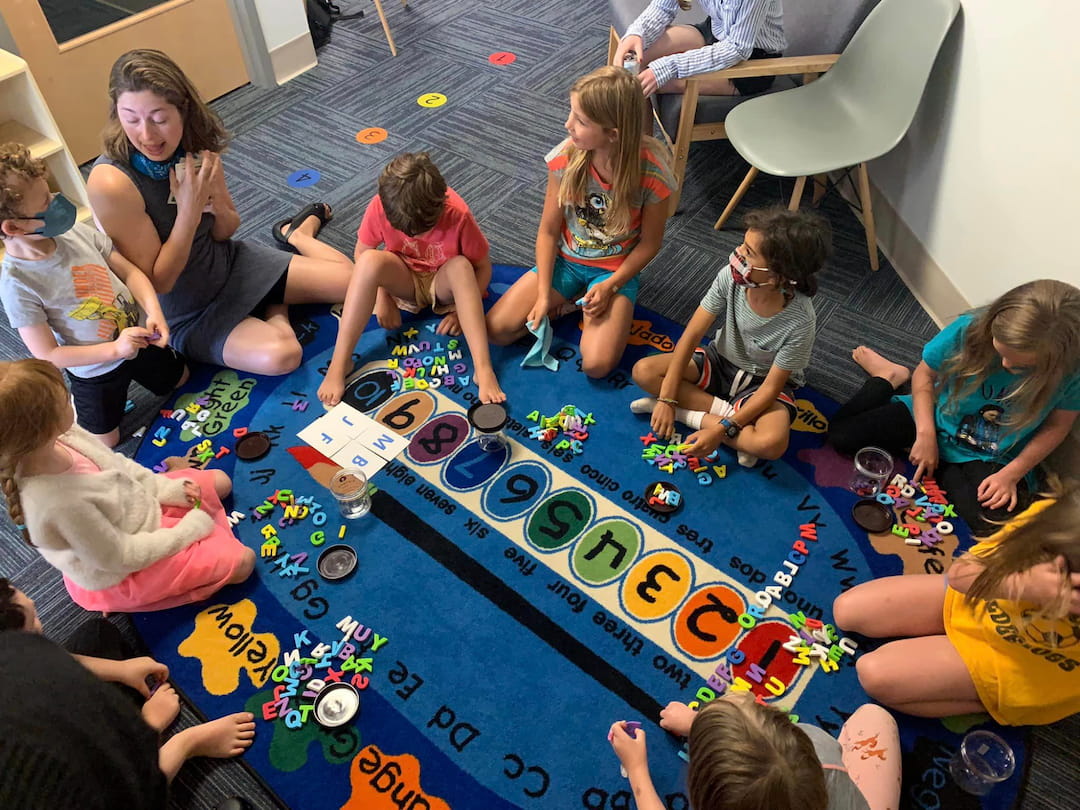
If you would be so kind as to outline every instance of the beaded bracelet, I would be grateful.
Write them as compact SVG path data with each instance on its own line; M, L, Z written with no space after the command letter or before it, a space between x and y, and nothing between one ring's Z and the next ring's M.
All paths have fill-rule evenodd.
M658 402L670 405L674 407L678 407L678 400L669 398L662 397L658 397L657 400Z

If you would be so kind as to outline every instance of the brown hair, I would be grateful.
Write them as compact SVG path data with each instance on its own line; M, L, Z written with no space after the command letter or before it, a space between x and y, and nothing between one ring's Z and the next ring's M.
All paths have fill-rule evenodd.
M0 221L12 219L21 219L26 217L26 212L21 212L17 209L23 200L27 184L32 180L46 176L47 172L44 161L32 157L30 151L25 145L13 142L0 145Z
M427 152L401 154L390 160L378 179L378 192L385 214L391 226L411 237L426 232L436 225L443 212L447 194L447 184Z
M227 146L228 134L218 116L212 112L183 71L163 52L150 49L136 49L121 55L114 64L110 72L108 90L111 103L108 122L103 132L103 152L112 160L128 162L133 148L119 121L117 106L119 97L126 92L151 91L178 109L183 122L183 133L180 145L187 153L204 151L221 152Z
M1024 513L1003 526L998 543L976 554L965 555L984 567L968 589L964 599L970 604L987 601L999 595L1008 577L1028 570L1034 566L1064 556L1068 566L1061 578L1061 589L1057 599L1040 607L1025 622L1041 618L1058 621L1068 615L1072 589L1068 573L1080 573L1080 483L1074 482L1065 487L1052 478L1050 494L1055 497L1054 502L1033 515ZM1018 599L1019 594L1006 594L1006 598Z
M937 384L947 395L944 405L945 410L955 410L961 400L980 388L987 378L1000 369L1000 359L993 345L994 340L1015 351L1035 354L1037 364L1029 371L1017 376L1017 383L1004 399L1010 409L1002 424L1013 430L1021 430L1040 418L1064 379L1080 368L1080 290L1064 281L1045 279L1028 282L1010 290L987 306L973 312L973 320L966 328L958 351L944 362Z
M0 362L0 486L7 504L9 515L27 542L31 542L26 527L16 477L16 466L24 456L39 449L60 433L68 395L63 379L57 368L47 361L35 359Z
M604 214L609 231L619 234L629 232L633 218L632 206L639 199L641 183L641 149L645 144L657 159L665 159L667 150L651 137L645 137L642 125L646 112L646 103L638 80L621 66L603 66L580 78L571 86L570 94L577 94L579 107L589 120L607 130L617 130L619 136L612 155L613 173L611 180L611 206ZM592 158L591 152L579 149L568 141L565 149L567 164L560 183L558 198L560 206L584 206Z
M769 269L775 272L786 283L781 286L786 290L791 287L808 296L814 296L817 291L816 273L820 271L831 252L831 227L825 219L813 212L802 210L792 211L780 206L749 211L744 218L744 227L762 234L761 251Z
M698 712L690 726L688 791L690 806L698 810L826 810L828 799L823 770L809 737L777 709L757 704L750 695L733 695L709 703Z
M14 587L6 578L0 577L0 631L21 630L26 627L26 615L22 608L14 602L16 591Z

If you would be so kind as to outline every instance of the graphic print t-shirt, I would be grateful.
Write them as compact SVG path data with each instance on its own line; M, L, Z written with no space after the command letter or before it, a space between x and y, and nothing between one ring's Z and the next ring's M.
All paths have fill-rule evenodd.
M468 259L474 267L489 256L489 244L464 200L453 189L448 188L443 212L435 226L425 233L410 237L390 224L379 196L373 198L365 212L358 230L358 242L373 246L383 245L384 249L399 256L414 273L434 273L450 259L460 255Z
M607 212L612 205L611 186L603 181L591 166L583 206L568 205L564 207L563 242L559 250L564 258L571 262L615 271L640 240L642 206L666 200L676 187L676 182L665 159L643 145L641 151L641 183L637 194L631 202L632 219L629 230L623 233L614 233L607 222ZM545 158L548 168L561 180L568 163L569 139L554 148Z
M23 260L6 253L0 268L0 297L11 325L14 329L46 323L61 346L95 345L114 340L122 329L140 324L140 311L129 289L108 267L107 259L113 248L110 238L87 225L77 222L71 230L55 238L56 250L51 256L40 260ZM68 370L79 377L95 377L120 366L122 359L105 363L74 367Z
M989 376L977 390L957 401L955 408L945 409L947 392L938 394L935 411L940 455L943 461L959 463L975 460L994 461L1006 463L1019 453L1052 410L1080 410L1080 368L1067 373L1045 409L1021 431L1003 424L1013 406L1006 398L1023 377L1003 369L998 362L997 370ZM924 347L922 359L935 371L940 371L947 360L959 351L965 332L974 318L970 313L960 316ZM893 397L912 409L911 395Z

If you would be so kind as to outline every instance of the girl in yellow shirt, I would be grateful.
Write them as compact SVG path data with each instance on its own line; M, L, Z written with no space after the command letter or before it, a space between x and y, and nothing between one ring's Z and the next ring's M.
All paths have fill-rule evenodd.
M903 637L859 658L857 673L866 692L882 704L915 716L938 717L987 711L1002 725L1048 724L1080 711L1080 486L1075 485L1054 499L1037 502L954 563L946 575L914 575L887 577L862 584L839 596L833 605L837 626L874 638Z

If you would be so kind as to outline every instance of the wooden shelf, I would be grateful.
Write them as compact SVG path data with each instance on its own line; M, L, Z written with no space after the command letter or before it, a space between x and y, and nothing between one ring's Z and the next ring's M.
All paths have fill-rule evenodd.
M0 125L0 144L12 142L21 143L29 148L32 156L39 159L44 158L61 151L64 146L61 142L48 137L27 126L16 121L9 121Z

